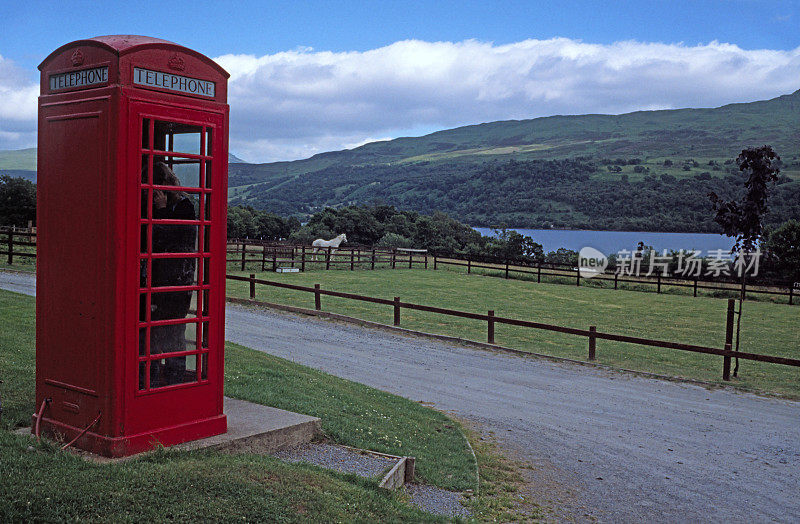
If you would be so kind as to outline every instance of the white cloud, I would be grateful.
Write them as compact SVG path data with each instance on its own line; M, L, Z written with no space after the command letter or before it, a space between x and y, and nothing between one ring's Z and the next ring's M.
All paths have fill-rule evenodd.
M39 92L39 86L28 79L29 75L12 61L0 55L0 149L11 149L29 147L36 145L36 133L37 99Z
M450 42L400 41L385 47L361 52L332 52L301 48L263 56L225 55L215 59L230 72L229 101L231 108L231 151L254 162L303 158L319 152L353 147L375 137L408 135L419 129L435 129L505 119L520 119L557 114L616 113L655 108L705 107L770 98L800 89L800 50L744 50L735 45L717 42L694 46L626 41L608 45L592 44L562 37L500 45L473 40ZM37 89L14 65L0 57L0 134L0 149L8 147L7 133L18 134L19 147L33 146Z
M442 128L503 119L520 119L557 114L616 113L656 108L705 107L770 98L800 89L800 50L744 50L735 45L717 42L694 46L626 41L604 46L563 38L498 45L480 41L444 42L403 41L365 52L332 53L301 49L262 56L226 55L216 60L230 71L231 148L262 161L302 157L313 151L351 147L371 136L398 136L398 130L426 127Z

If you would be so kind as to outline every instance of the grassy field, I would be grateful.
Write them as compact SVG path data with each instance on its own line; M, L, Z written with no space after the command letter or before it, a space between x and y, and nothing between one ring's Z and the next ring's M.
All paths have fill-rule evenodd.
M259 278L310 286L318 282L322 288L390 299L398 295L402 301L481 313L491 309L497 315L583 329L595 324L598 331L721 348L724 343L726 302L720 299L581 287L503 279L445 271L396 269L369 271L316 271L292 274L261 273ZM721 383L722 357L605 341L597 343L598 362L616 367ZM741 351L800 358L800 308L764 302L746 302L744 308ZM587 338L496 324L496 343L510 347L550 355L585 360L588 355ZM738 377L731 383L746 390L768 392L800 399L800 368L742 360ZM405 309L401 313L401 327L486 342L486 323ZM392 324L392 307L322 296L322 309L387 324ZM257 300L314 308L313 294L257 285ZM227 295L246 298L250 295L248 283L229 281Z
M4 411L0 431L0 501L0 522L39 520L158 521L193 520L216 521L399 521L438 520L405 504L400 495L377 489L377 482L303 465L291 465L266 456L222 454L209 451L183 452L161 451L124 463L109 465L90 464L44 441L32 447L30 438L12 434L9 429L29 423L34 407L34 298L0 290L0 373ZM323 431L333 440L350 445L417 457L419 480L450 489L475 489L476 465L460 425L438 412L408 400L229 343L226 356L226 395L323 417ZM487 499L476 498L475 507L480 514L495 515L501 512Z

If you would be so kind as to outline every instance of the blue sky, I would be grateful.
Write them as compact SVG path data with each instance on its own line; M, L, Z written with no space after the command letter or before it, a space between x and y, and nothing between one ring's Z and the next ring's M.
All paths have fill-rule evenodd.
M800 88L800 0L757 1L753 0L673 2L588 1L536 2L437 2L199 2L6 2L0 10L0 96L0 150L35 144L35 107L30 107L39 62L52 50L69 41L102 34L143 34L172 40L215 58L231 71L231 149L239 155L257 161L298 158L326 150L352 146L367 140L389 138L484 121L591 112L622 112L639 109L709 106L774 97Z

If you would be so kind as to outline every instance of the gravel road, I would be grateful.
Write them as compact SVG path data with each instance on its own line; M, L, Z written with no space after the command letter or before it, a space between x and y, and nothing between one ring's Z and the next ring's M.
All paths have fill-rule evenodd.
M484 431L493 432L499 443L514 456L533 465L528 472L535 485L531 494L544 506L552 506L553 518L613 522L649 521L688 522L797 522L800 516L800 403L739 393L728 389L708 390L698 386L639 377L582 366L500 354L414 337L408 337L341 323L227 305L226 339L415 400L422 401L478 424ZM0 272L0 287L32 294L35 286L32 277Z

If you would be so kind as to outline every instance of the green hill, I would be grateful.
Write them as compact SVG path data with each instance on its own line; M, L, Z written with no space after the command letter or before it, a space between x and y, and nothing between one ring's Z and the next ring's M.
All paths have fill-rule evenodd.
M27 171L35 171L37 167L37 148L29 148L18 150L0 150L0 169L4 170Z
M327 206L380 202L422 212L441 210L475 226L553 227L682 231L716 231L710 215L707 193L734 194L739 181L733 160L744 147L771 144L782 157L783 182L773 199L772 224L800 214L800 165L798 147L800 143L800 91L771 100L727 105L719 108L642 111L620 115L557 116L517 121L502 121L456 128L418 137L371 143L354 149L319 154L304 160L263 164L231 164L229 196L232 204L245 204L283 214L308 214Z
M715 231L707 195L710 190L722 195L734 195L742 182L733 159L746 147L771 144L782 158L782 182L772 197L771 224L800 216L800 90L771 100L727 105L718 108L641 111L619 115L554 116L527 120L499 121L440 131L425 136L370 143L354 149L322 153L303 160L257 164L235 163L232 156L229 172L229 203L247 205L284 215L307 216L327 206L384 203L424 213L440 210L474 226L547 227L673 231ZM35 169L35 150L0 152L0 169Z

